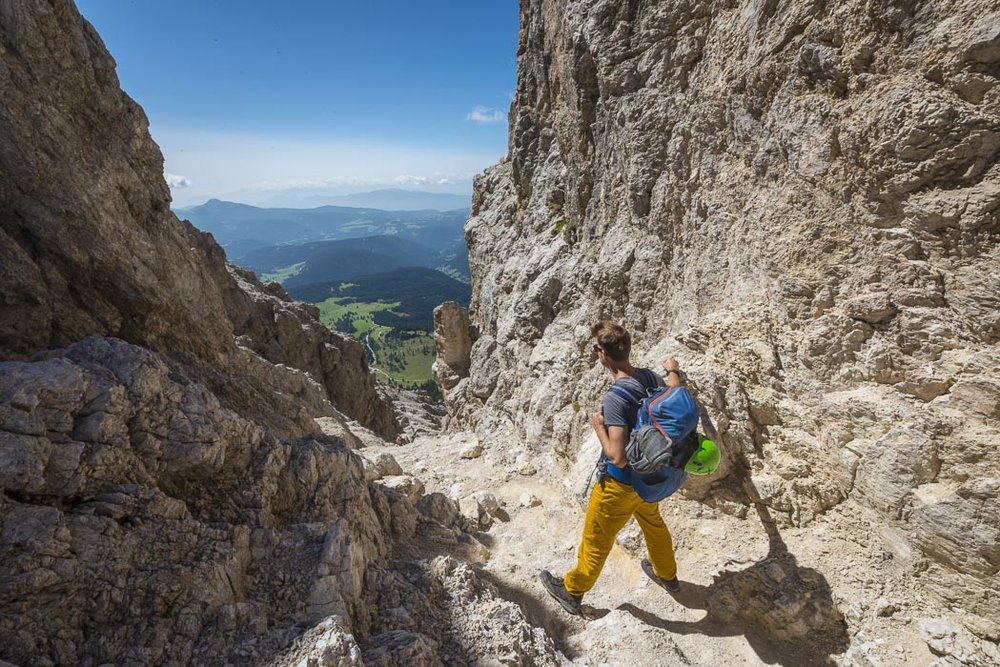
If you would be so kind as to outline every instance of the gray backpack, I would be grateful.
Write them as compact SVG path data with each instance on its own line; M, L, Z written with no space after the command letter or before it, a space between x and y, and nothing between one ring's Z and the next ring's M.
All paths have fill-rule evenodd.
M698 446L698 440L695 432L699 419L697 406L693 398L684 387L675 386L649 389L638 410L637 421L626 449L626 456L632 469L639 473L650 473L664 466L683 469Z

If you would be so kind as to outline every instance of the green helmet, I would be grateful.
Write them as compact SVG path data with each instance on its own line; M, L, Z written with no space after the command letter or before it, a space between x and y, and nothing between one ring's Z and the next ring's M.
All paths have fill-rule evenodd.
M685 471L691 474L700 475L707 475L713 473L717 468L721 459L721 455L715 443L698 433L699 447L691 457L685 467Z

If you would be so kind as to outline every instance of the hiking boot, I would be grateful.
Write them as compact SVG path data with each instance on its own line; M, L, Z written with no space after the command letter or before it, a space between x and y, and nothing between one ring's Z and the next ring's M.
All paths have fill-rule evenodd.
M642 559L641 563L641 567L644 572L652 581L672 594L680 591L680 582L676 576L670 579L665 579L656 575L650 562L646 559Z
M557 600L567 612L573 615L581 615L582 594L578 596L569 594L565 588L563 580L554 576L548 570L541 570L539 574L539 579L543 586L551 596Z

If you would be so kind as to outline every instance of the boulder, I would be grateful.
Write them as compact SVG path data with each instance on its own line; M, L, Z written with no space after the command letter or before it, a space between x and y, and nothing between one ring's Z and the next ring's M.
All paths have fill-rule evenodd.
M472 342L468 311L455 302L447 302L434 309L434 332L437 354L433 369L436 382L443 392L450 390L463 378L468 377Z
M526 508L532 508L542 505L542 502L538 497L533 494L525 492L519 498L519 506Z
M482 456L484 450L482 445L478 442L473 442L461 450L460 454L460 458L465 459L474 459Z
M474 528L486 530L492 525L492 519L479 500L474 496L470 496L462 499L459 503L459 510L462 515Z
M921 637L935 655L952 658L962 664L977 664L979 656L978 652L962 628L947 619L939 618L928 618L919 620L918 629Z
M425 488L423 483L418 478L409 475L384 476L381 481L387 487L401 493L409 499L411 503L416 503L424 493Z
M396 476L403 475L403 470L393 456L387 452L380 452L373 454L369 454L364 450L360 450L360 452L366 480L371 481L378 480L388 476Z
M425 495L417 501L417 508L424 516L445 526L452 527L460 524L460 520L462 516L459 509L458 503L443 494L435 492Z

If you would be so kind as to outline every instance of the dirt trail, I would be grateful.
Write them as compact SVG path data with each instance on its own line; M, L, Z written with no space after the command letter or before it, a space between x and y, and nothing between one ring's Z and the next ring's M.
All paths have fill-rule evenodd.
M536 575L542 567L560 575L573 566L585 506L559 476L538 472L527 475L514 447L487 446L483 455L465 460L459 454L476 440L470 433L418 437L410 445L379 448L392 454L406 471L424 482L427 492L441 492L459 500L481 490L495 495L507 516L477 536L491 553L481 570L508 598L520 603L533 623L546 629L573 665L757 665L774 664L927 665L936 659L920 639L911 612L919 616L924 602L914 598L903 582L903 567L872 538L876 524L863 534L856 529L867 521L861 509L846 502L807 528L766 529L763 521L752 513L742 520L674 495L659 507L673 534L683 590L676 600L646 579L638 563L646 551L634 521L622 533L597 584L584 600L586 619L568 616L539 586ZM797 595L782 596L759 590L759 581L771 581L780 593L784 580L818 592L821 607L844 627L833 631L834 643L814 637L794 642L781 642L782 630L773 628L775 619L786 619L792 624L817 610L803 607ZM532 494L541 504L526 506Z

